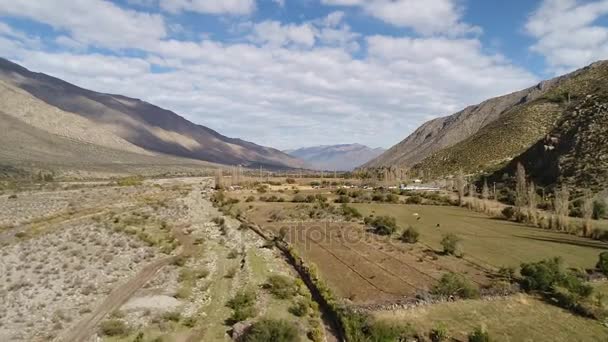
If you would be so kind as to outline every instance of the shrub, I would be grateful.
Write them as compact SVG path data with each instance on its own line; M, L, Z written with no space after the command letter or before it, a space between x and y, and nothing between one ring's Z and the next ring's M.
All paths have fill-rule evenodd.
M266 285L272 295L279 299L289 299L296 295L298 289L296 284L290 277L282 275L272 275L268 277L268 281Z
M433 288L432 293L439 296L448 297L453 296L465 299L473 298L477 298L479 294L478 288L474 285L467 279L463 275L454 273L445 273L441 278L437 285Z
M607 216L608 210L606 202L603 200L595 200L593 204L593 218L597 220L608 217Z
M101 322L100 327L100 333L105 336L124 336L129 333L129 329L127 325L121 320L116 319L112 319Z
M461 240L460 238L459 238L454 234L449 233L449 234L444 235L441 241L441 244L443 248L443 252L447 255L449 255L462 256L462 252L460 244Z
M502 211L502 215L508 220L510 220L515 216L516 212L515 208L513 207L507 206L509 207L505 207Z
M401 238L400 238L402 242L413 244L417 242L419 237L419 233L415 228L410 226L402 233Z
M171 311L169 312L165 312L162 316L163 320L167 321L178 322L181 318L181 313L177 311Z
M608 252L603 252L599 254L599 259L596 265L596 268L601 271L604 275L608 275Z
M362 216L362 214L355 208L348 206L345 204L343 204L341 208L343 216L344 216L349 219L351 218L355 218L360 219Z
M384 194L380 193L374 193L372 196L371 200L377 202L383 202L385 201L385 197Z
M298 194L293 197L292 202L297 203L302 203L307 202L307 198L303 195L302 194Z
M498 274L501 279L511 282L515 277L515 275L516 271L514 267L500 267L498 271Z
M310 309L311 305L311 304L310 300L306 299L302 299L297 301L289 308L289 312L298 317L302 317L307 315Z
M558 282L562 272L562 261L558 258L554 258L532 263L521 264L521 272L522 278L521 284L523 289L527 291L535 291L548 292L552 290L554 285Z
M399 203L399 196L396 195L391 193L387 195L385 201L391 203Z
M138 186L142 184L143 180L144 179L140 176L132 176L128 177L122 178L116 182L118 186Z
M290 342L297 341L299 337L298 329L294 324L285 320L263 319L253 324L249 329L248 329L243 338L243 342L266 342L270 341L277 342Z
M367 328L369 336L366 340L373 341L405 341L413 335L413 331L409 325L405 325L391 322L376 321L376 322L369 323Z
M444 324L439 324L429 332L429 337L432 342L440 342L448 340L449 337L447 329Z
M592 287L584 282L578 275L565 269L560 258L554 258L532 263L522 264L521 269L522 280L521 283L523 289L527 291L538 291L548 293L555 293L557 287L561 287L568 291L572 294L579 297L588 297L592 292Z
M346 189L342 188L335 190L335 192L336 194L340 196L344 196L348 195L348 191Z
M340 195L335 201L335 203L350 203L351 200L349 196L345 195Z
M296 180L292 178L287 178L286 181L287 184L295 184L296 182Z
M381 235L391 235L398 229L395 218L390 216L379 216L374 218L370 218L366 224L370 225L374 230L375 233Z
M473 332L468 335L468 341L471 342L490 342L491 340L489 334L486 330L486 329L482 327L477 327Z
M227 302L226 306L232 309L233 312L229 319L229 323L234 323L243 321L256 315L255 304L257 297L256 293L253 291L246 290L248 291L239 291L232 299Z
M421 204L423 201L422 197L419 195L415 195L408 197L406 200L406 204Z
M434 295L446 297L454 296L460 298L466 299L479 297L479 289L461 274L453 273L446 273L439 279L439 283L433 288L432 292Z

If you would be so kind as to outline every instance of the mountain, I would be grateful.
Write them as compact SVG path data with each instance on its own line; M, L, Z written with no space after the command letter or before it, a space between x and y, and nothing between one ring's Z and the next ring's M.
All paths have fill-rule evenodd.
M303 162L280 151L238 139L226 137L204 126L195 124L174 113L141 100L118 95L99 93L81 88L51 76L40 73L35 73L5 59L0 59L0 89L2 93L0 109L3 113L2 120L7 120L7 115L21 122L11 121L11 125L19 125L24 132L36 128L36 136L45 133L111 150L115 153L128 153L140 156L170 156L173 161L187 159L192 162L201 161L232 165L240 164L249 167L263 166L269 168L297 168L302 166ZM79 152L66 145L64 153L79 155ZM21 144L26 149L38 149L42 146L25 146Z
M598 192L606 189L608 182L608 134L606 134L608 125L608 87L604 86L570 103L568 107L551 132L505 166L489 177L493 180L500 181L505 173L514 175L517 164L521 163L535 182L542 186L549 186L557 184L566 185L572 188L590 188Z
M536 145L541 144L546 135L559 128L569 115L590 96L600 96L608 85L608 62L602 61L563 76L542 82L535 86L518 92L488 100L447 117L432 120L424 124L404 140L391 148L384 154L364 165L366 167L397 166L411 168L416 172L431 177L438 177L454 174L459 168L468 173L500 170L512 160ZM579 126L585 125L582 121Z
M381 148L372 148L359 144L343 144L341 145L329 145L310 147L283 151L289 154L305 161L313 168L319 170L326 170L349 171L382 154L385 150Z

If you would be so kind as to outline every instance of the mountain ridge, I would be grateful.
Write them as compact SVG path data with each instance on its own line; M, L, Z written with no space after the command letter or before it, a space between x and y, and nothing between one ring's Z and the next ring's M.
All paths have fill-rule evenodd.
M238 164L250 167L261 166L271 168L300 168L304 163L276 149L262 146L236 138L229 138L216 131L202 125L193 123L173 112L147 102L122 95L99 93L75 85L55 77L41 73L33 72L9 60L0 58L0 79L23 90L49 105L70 113L74 113L90 120L132 144L148 151L197 160L230 165Z
M430 178L439 178L453 175L460 169L470 174L489 173L500 171L513 160L541 141L558 127L561 120L568 116L573 106L578 106L586 97L605 92L608 79L608 61L599 61L565 75L541 82L535 86L514 93L484 101L479 106L469 106L464 110L450 116L432 120L424 124L404 140L379 157L363 166L372 167L405 167L411 169L413 174ZM462 129L450 132L455 123L444 124L450 121L463 121L462 116L468 114L481 123L469 133ZM445 146L441 146L436 140L429 141L420 136L432 132L433 127L435 131L446 130L442 135L451 134L458 137ZM563 178L558 175L552 178L552 182L560 182ZM487 106L485 110L474 112L483 106ZM436 122L442 123L440 128Z
M351 144L323 145L305 147L296 149L286 150L289 154L305 161L311 167L318 170L341 171L350 171L384 152L384 148L373 148L357 143Z
M491 98L474 105L467 106L462 110L450 115L433 119L424 123L403 140L390 148L384 154L365 164L363 168L371 168L387 166L396 166L410 168L417 164L434 153L457 144L478 132L483 128L494 122L510 110L516 107L522 106L541 97L564 81L581 73L585 68L564 75L540 82L530 87L504 95Z

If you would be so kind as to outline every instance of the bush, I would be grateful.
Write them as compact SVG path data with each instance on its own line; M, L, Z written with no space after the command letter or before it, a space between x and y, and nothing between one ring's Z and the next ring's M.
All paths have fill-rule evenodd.
M311 304L310 300L306 299L302 299L297 301L289 308L289 312L298 317L302 317L306 316L309 312L311 305Z
M473 332L468 335L468 341L471 342L489 342L492 340L491 339L487 331L482 327L477 327Z
M443 324L439 324L439 325L432 329L429 334L429 337L432 342L440 342L448 340L449 337L447 329Z
M602 200L595 200L593 204L593 218L597 220L602 219L607 217L608 210L607 206L606 201Z
M505 207L502 211L502 215L508 220L510 220L515 216L516 212L515 208L513 207L507 206L509 207Z
M340 195L335 201L335 203L350 203L351 200L349 196L345 195Z
M521 264L521 272L522 278L521 284L523 289L527 291L536 291L547 292L552 291L554 285L558 282L562 272L562 262L560 258L554 258L532 263Z
M599 254L599 259L596 265L596 268L601 271L604 275L608 275L608 252L603 252Z
M439 296L448 297L453 296L464 299L477 298L479 294L478 288L474 285L467 279L463 275L454 273L447 273L442 276L438 284L433 288L432 293Z
M444 235L441 241L441 244L443 248L443 252L447 255L463 256L462 255L462 250L460 245L461 239L459 238L454 234L449 233L449 234Z
M290 342L297 341L299 337L298 329L294 324L285 320L262 319L251 326L245 334L242 340L245 342L266 342L270 341L277 342Z
M379 217L371 218L367 219L367 224L373 228L375 233L381 235L391 235L398 229L395 218L390 216L377 216Z
M409 197L406 199L406 204L421 204L423 201L422 197L418 195L414 195Z
M569 291L573 295L584 298L589 296L592 292L592 287L580 279L578 275L565 269L560 258L554 258L532 263L522 264L521 269L522 280L521 283L523 289L527 291L536 291L548 293L555 293L557 287L561 287Z
M413 335L413 331L409 325L405 325L396 323L377 321L367 325L369 326L367 328L369 336L368 341L377 341L381 342L386 341L405 341Z
M129 333L129 329L127 325L123 321L116 319L112 319L101 322L100 327L100 334L106 336L124 336Z
M301 194L297 194L292 198L292 202L295 203L302 203L307 202L307 197Z
M272 275L268 277L267 287L272 295L279 299L289 299L296 295L298 289L296 284L290 277L282 275Z
M417 242L419 237L419 233L415 228L410 226L402 233L401 238L400 238L402 242L413 244Z
M389 203L399 203L399 196L396 195L391 193L387 195L385 201Z
M292 178L287 178L286 181L287 184L295 184L296 182L296 180Z
M362 214L355 208L348 206L345 204L343 204L341 208L343 216L344 216L349 219L351 218L355 218L358 219L362 218Z
M229 319L229 323L234 323L243 321L256 315L255 304L257 297L256 293L253 291L240 291L225 305L233 310L233 312Z
M181 313L178 311L168 311L170 312L166 312L162 315L162 319L166 321L179 322L179 321L181 318Z

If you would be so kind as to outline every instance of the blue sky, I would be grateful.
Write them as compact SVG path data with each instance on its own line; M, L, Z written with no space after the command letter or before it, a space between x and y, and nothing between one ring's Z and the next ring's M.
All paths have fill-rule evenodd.
M31 1L0 0L0 54L33 70L47 73L90 89L136 97L172 110L193 121L217 130L223 134L282 149L316 145L358 142L374 147L388 147L400 141L426 120L450 114L485 99L531 86L537 82L608 57L608 0L539 0L535 1L461 0L77 0Z

